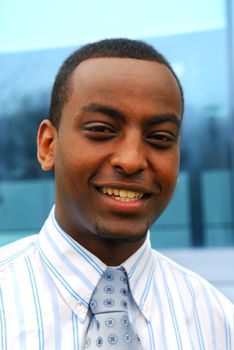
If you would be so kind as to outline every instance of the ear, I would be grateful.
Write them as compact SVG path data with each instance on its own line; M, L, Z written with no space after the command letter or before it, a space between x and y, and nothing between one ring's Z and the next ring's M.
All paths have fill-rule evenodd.
M38 130L37 143L37 157L42 169L42 170L47 171L52 170L54 167L55 150L56 146L57 135L57 131L56 129L48 119L44 119L41 123Z

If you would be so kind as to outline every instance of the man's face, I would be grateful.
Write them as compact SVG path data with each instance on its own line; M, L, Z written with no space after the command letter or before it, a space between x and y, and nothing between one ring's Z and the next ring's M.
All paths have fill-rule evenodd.
M101 237L106 239L136 241L145 237L148 228L156 220L167 205L173 193L177 179L179 160L179 142L181 106L181 97L177 83L171 72L162 64L142 60L119 58L98 58L84 61L76 69L73 75L70 96L62 111L61 121L54 142L54 159L56 192L56 214L58 222L73 237L78 240Z

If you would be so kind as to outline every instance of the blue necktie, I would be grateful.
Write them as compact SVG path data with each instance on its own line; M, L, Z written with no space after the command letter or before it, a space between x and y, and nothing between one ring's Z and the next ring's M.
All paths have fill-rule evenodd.
M142 348L139 338L128 319L127 307L128 297L128 281L126 275L123 270L120 269L108 268L98 284L94 292L90 302L90 309L92 313L92 316L88 330L85 345L85 349L97 349L108 350L112 349L119 350L141 350Z

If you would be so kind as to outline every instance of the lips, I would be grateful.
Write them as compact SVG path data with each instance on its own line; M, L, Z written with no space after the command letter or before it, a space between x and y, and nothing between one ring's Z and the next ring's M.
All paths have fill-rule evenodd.
M136 201L137 200L141 199L144 195L144 193L139 191L135 191L124 189L115 188L109 187L102 187L101 186L100 191L106 195L113 197L117 200L124 202Z

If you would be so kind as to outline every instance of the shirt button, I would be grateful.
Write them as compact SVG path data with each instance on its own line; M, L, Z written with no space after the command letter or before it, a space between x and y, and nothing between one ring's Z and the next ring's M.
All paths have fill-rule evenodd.
M79 314L83 315L85 313L85 309L82 305L78 305L77 310Z
M86 295L86 298L89 299L91 298L92 294L92 292L88 292Z
M148 313L148 309L149 310L147 306L144 306L143 308L143 312L146 313Z

